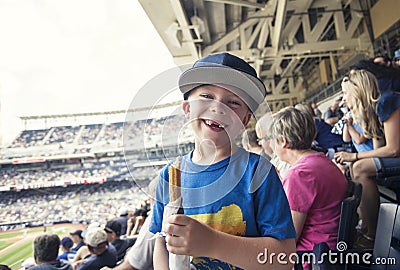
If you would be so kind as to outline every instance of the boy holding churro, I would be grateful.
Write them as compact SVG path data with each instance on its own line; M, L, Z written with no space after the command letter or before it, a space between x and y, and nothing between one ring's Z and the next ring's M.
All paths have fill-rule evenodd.
M235 139L245 127L255 111L264 100L266 93L265 87L252 67L242 59L226 53L205 56L180 76L179 87L184 96L183 109L195 134L195 149L180 159L180 169L168 172L169 165L161 172L150 230L154 233L165 231L166 237L157 238L154 254L154 269L168 269L168 252L176 254L192 256L191 265L198 269L291 269L288 259L290 253L295 252L295 232L288 203L280 181L275 170L267 160L236 146ZM176 214L163 221L163 214L170 199L170 181L174 181L178 170L179 176L173 186L178 187L178 196L184 210L184 214ZM263 254L265 250L277 254L282 253L280 263L276 260L265 262Z

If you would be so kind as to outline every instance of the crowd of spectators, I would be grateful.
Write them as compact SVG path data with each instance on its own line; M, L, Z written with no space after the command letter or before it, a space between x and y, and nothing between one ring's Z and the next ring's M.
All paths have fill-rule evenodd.
M40 130L25 130L6 148L0 150L0 158L5 159L47 155L87 154L93 152L117 147L120 148L123 146L123 135L124 131L126 135L125 143L132 147L143 146L143 140L148 145L156 146L176 144L177 133L184 124L185 120L184 115L173 115L165 117L154 119L139 120L133 123L128 123L124 126L123 122L104 124L97 124L74 126L63 126ZM192 136L186 128L179 135L186 140Z
M92 163L85 163L83 166L79 164L75 165L71 165L60 168L49 169L44 167L27 169L25 167L22 171L16 166L6 169L3 168L0 172L0 187L3 186L29 185L34 186L40 184L57 181L64 181L71 182L75 180L95 178L112 180L118 178L118 176L127 172L126 165L119 163L112 165L108 162L96 162Z
M0 223L27 222L32 225L38 224L49 224L57 222L90 223L94 221L104 223L112 217L116 216L122 206L132 212L142 208L142 202L147 198L146 194L139 189L133 181L113 181L101 184L81 185L72 185L64 187L54 187L50 188L3 192L1 193L0 204L1 211L0 218ZM13 228L9 226L1 226L0 231Z
M44 139L49 130L47 129L43 129L45 130L26 130L21 133L12 143L9 147L14 148L25 147L25 148L37 145L40 142Z

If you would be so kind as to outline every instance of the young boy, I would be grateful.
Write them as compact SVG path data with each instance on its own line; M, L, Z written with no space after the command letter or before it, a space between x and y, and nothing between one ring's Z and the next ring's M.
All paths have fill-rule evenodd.
M168 165L163 169L160 176L150 230L153 234L164 230L168 236L156 240L153 260L155 269L168 269L168 252L184 255L192 256L192 265L199 269L291 269L291 264L278 263L276 259L263 264L264 252L287 255L285 259L287 263L290 253L295 252L295 233L287 200L276 171L267 160L236 146L234 141L250 120L252 114L264 100L266 93L265 86L257 76L255 71L246 61L227 53L205 56L195 63L193 67L183 73L179 80L179 88L184 95L183 110L195 133L195 150L181 158L181 180L184 215L178 214L169 217L166 225L162 226L164 207L169 202Z

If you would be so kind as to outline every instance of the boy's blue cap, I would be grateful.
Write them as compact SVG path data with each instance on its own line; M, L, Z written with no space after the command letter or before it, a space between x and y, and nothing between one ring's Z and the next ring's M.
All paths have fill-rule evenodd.
M394 56L393 61L397 61L395 60L400 57L400 49L398 49L397 51L396 49Z
M71 248L73 246L73 242L71 238L67 237L63 237L65 238L62 238L61 243L62 246L67 249Z
M258 106L263 102L266 95L266 89L264 84L258 77L255 70L244 60L228 53L221 53L206 56L195 62L193 66L180 75L179 82L179 87L181 92L187 97L187 93L200 85L209 84L221 86L229 90L234 93L242 99L253 113L257 110Z

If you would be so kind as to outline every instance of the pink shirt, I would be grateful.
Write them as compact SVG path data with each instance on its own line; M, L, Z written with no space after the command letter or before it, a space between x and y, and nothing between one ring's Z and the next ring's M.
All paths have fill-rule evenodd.
M307 215L303 229L301 234L297 241L297 250L312 250L314 245L325 241L331 249L336 249L337 238L338 234L338 227L340 216L341 203L345 196L347 188L347 181L344 175L334 163L322 153L314 153L303 157L289 169L283 181L283 186L288 198L291 210L302 213Z

